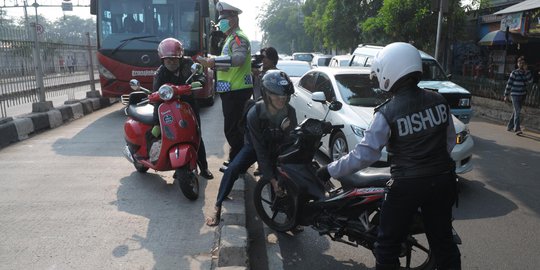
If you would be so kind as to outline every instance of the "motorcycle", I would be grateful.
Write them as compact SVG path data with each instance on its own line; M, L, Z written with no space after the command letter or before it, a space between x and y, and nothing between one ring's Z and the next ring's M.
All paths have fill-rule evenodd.
M341 187L337 188L321 181L316 175L316 170L321 167L314 159L315 153L320 146L322 137L331 133L335 129L343 126L332 126L330 122L322 120L306 119L292 133L293 143L285 147L278 157L277 170L277 178L281 192L276 192L268 179L261 179L257 182L254 193L255 208L258 215L266 225L279 232L292 231L297 225L310 226L322 235L328 235L333 241L337 241L356 247L361 246L373 252L377 236L379 218L381 205L385 195L387 181L391 179L388 167L380 168L368 168L354 174L338 179L341 183ZM420 210L415 215L409 234L401 247L400 260L405 269L434 269L435 262L425 235ZM313 101L326 102L324 94L315 92L312 96ZM342 107L340 102L334 101L329 106L329 110L337 111ZM453 230L455 243L460 243L459 235Z
M128 103L125 109L125 113L128 117L124 125L126 145L123 152L125 157L132 163L138 172L145 173L150 169L158 171L175 170L173 178L186 198L190 200L196 200L199 195L199 181L197 175L197 155L201 137L201 131L193 109L188 103L182 100L182 95L187 95L193 90L191 85L187 84L194 75L202 73L202 66L194 63L191 68L192 74L186 81L185 85L164 84L154 93L140 86L139 82L134 79L130 81L130 86L135 91L130 93ZM154 104L158 106L159 128L159 136L152 135L154 127L157 123L154 122Z

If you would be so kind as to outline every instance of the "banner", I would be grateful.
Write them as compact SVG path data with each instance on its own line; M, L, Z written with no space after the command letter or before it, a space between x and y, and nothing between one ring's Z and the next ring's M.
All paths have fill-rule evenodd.
M505 32L508 26L509 32L517 33L521 33L522 31L522 18L523 12L517 12L519 13L514 13L506 15L501 21L501 25L500 30Z

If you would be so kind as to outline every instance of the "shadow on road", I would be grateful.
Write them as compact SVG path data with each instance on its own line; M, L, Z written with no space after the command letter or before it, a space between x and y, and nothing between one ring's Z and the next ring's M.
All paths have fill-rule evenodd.
M540 182L538 182L540 156L538 152L524 147L513 147L499 144L494 141L475 137L475 151L473 159L474 165L473 171L464 175L464 180L461 185L460 206L471 210L467 216L457 216L466 219L493 217L505 215L519 207L512 201L519 201L540 215L540 204L537 197L537 192L540 188ZM475 179L485 179L483 184Z
M101 117L79 132L73 137L68 139L64 138L60 138L53 143L52 147L57 154L67 156L88 156L97 157L101 156L106 157L111 157L122 156L122 151L125 144L124 135L123 124L126 119L123 109L121 106L121 109L112 112Z
M207 185L206 180L200 178L200 187L201 193L199 199L195 201L189 201L181 192L170 176L173 172L166 172L157 174L132 172L134 173L121 179L117 194L117 200L110 203L117 206L118 210L131 214L126 217L130 219L130 215L140 216L146 218L148 222L146 227L137 228L138 231L145 232L145 234L135 234L126 239L110 252L117 258L125 257L125 260L132 261L141 253L136 251L143 249L152 252L154 264L151 269L210 269L211 261L211 256L210 252L213 245L214 237L213 231L204 232L201 228L204 220L203 210L204 202L204 191ZM144 224L139 221L138 224Z

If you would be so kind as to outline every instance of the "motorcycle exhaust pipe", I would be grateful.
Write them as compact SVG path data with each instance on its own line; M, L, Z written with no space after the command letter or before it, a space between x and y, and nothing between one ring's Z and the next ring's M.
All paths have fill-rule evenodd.
M135 163L135 161L132 155L128 146L126 145L123 151L124 157L129 161L132 163Z

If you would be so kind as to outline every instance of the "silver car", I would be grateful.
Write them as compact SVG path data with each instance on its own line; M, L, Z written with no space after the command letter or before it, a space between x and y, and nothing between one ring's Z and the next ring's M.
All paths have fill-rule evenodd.
M323 92L328 102L334 99L344 104L340 111L330 111L326 119L335 125L345 125L342 129L324 137L320 150L332 160L338 159L349 152L363 137L365 131L372 121L375 107L383 102L389 97L387 93L378 89L378 81L369 79L370 68L328 68L311 69L295 85L295 92L292 96L290 103L296 110L298 123L307 118L323 119L328 110L327 105L312 100L311 97L313 92ZM463 174L473 169L471 160L474 141L466 125L452 115L457 135L457 143L451 154L456 164L456 173ZM384 166L387 161L387 153L384 147L380 161Z

